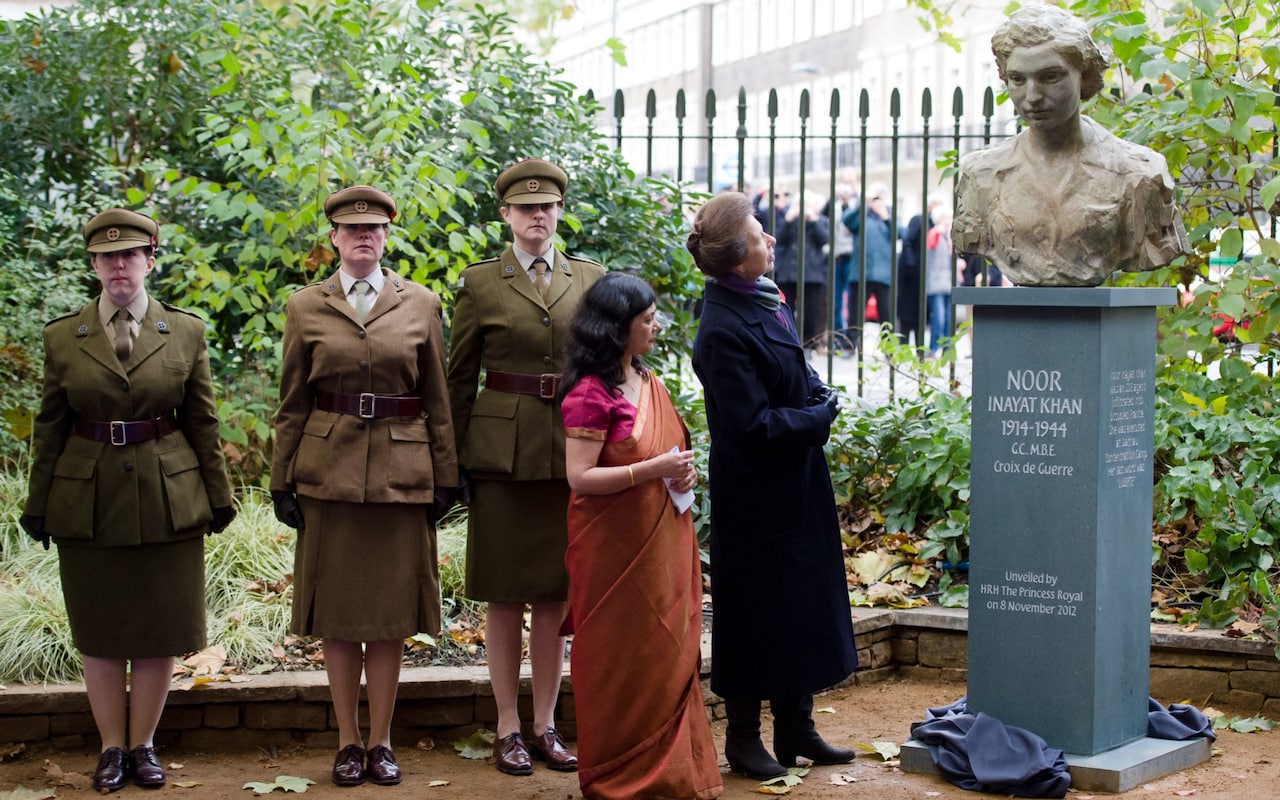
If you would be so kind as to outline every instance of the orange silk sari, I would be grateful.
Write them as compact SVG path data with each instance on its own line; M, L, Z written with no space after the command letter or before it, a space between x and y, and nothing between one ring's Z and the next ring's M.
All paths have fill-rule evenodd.
M572 495L568 511L568 545L566 556L575 633L570 657L577 721L580 788L589 800L657 798L709 800L724 790L699 682L702 592L699 553L689 512L678 514L662 479L652 479L612 495ZM687 433L662 384L652 375L645 383L632 432L625 440L605 443L598 462L602 467L632 464L687 445ZM604 432L576 428L567 434L604 440Z

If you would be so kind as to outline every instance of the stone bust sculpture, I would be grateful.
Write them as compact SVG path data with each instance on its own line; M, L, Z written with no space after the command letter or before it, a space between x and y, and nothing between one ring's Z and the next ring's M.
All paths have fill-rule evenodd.
M956 252L982 255L994 261L1011 281L1024 286L1097 286L1115 271L1144 271L1160 268L1188 249L1186 234L1174 204L1173 182L1163 157L1151 149L1119 139L1080 112L1080 103L1100 91L1107 62L1082 21L1054 6L1028 6L1013 13L995 32L991 42L1000 76L1025 127L1019 134L986 150L967 154L960 161L953 239Z

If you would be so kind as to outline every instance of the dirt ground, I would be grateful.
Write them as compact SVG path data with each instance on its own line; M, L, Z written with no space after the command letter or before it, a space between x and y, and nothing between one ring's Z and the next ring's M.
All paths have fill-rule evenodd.
M188 795L193 798L254 798L245 782L273 783L280 776L305 777L317 782L305 789L308 796L378 800L467 798L537 800L571 800L581 797L575 774L553 772L538 764L532 777L509 777L497 772L490 760L472 761L460 757L448 742L437 742L430 748L399 741L396 752L406 777L398 787L338 788L328 781L333 752L302 749L271 754L251 749L240 752L160 752L162 762L169 767L169 785L151 793L129 785L117 797ZM820 731L828 739L843 746L907 740L910 724L923 718L925 709L957 700L964 688L956 684L891 681L835 691L815 698L815 708L833 711L815 714ZM1165 777L1125 793L1124 798L1197 798L1201 800L1245 800L1280 797L1280 734L1223 732L1214 745L1215 756L1204 764ZM786 795L793 798L903 800L972 798L980 795L960 789L935 776L904 773L870 752L847 766L814 768ZM41 795L11 794L19 786L32 790L56 789L57 797L82 797L92 793L87 780L96 763L96 753L31 748L0 765L0 800ZM724 799L739 800L760 796L755 782L726 772ZM1085 800L1105 794L1072 791L1068 798ZM724 725L713 726L718 751L722 751ZM296 796L278 789L269 796ZM51 774L64 773L60 781L49 778Z

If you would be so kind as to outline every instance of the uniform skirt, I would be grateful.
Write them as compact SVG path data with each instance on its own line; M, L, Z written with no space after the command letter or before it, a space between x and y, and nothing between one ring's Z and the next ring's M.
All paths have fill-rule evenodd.
M59 569L74 646L85 656L118 659L174 657L199 650L206 646L204 545L202 535L167 543L107 548L59 544Z
M568 594L568 578L564 560L567 543L566 517L570 491L566 480L500 481L471 479L466 570L466 595L473 600L498 603L536 603L566 601Z
M429 521L428 505L333 502L298 496L306 527L297 536L291 630L295 634L355 642L388 641L425 633L435 636L441 629L441 605L435 532Z

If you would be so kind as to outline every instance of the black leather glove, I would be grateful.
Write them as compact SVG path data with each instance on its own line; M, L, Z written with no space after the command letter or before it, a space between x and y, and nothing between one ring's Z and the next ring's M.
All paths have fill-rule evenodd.
M814 392L809 399L809 405L818 405L827 403L831 396L837 393L832 387L824 385Z
M460 489L453 487L435 487L433 495L433 503L430 516L433 525L437 524L456 504Z
M285 525L296 530L301 530L305 527L302 513L295 496L292 492L284 491L272 491L271 494L276 518Z
M823 402L829 413L831 421L834 422L841 410L840 398L839 393L828 388L828 393Z
M237 515L236 509L232 506L227 506L223 507L216 507L212 509L213 518L210 524L210 533L215 534L220 533L227 528Z
M36 541L42 544L45 550L50 549L50 534L44 529L45 517L28 514L22 514L19 519L19 524L30 537Z

